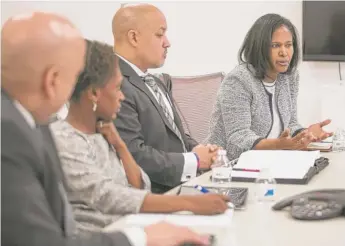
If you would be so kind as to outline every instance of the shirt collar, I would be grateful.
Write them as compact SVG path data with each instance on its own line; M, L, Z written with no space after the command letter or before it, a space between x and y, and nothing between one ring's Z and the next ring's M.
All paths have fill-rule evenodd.
M13 102L15 107L17 108L20 113L24 118L30 127L34 129L35 127L36 129L36 124L34 119L30 112L21 105L18 101L15 101Z
M272 82L268 82L262 81L265 86L268 87L274 87L276 85L276 81Z
M145 73L141 70L134 64L130 62L121 56L117 54L115 54L119 57L124 61L137 73L139 77L146 77L144 76L148 75L148 72Z

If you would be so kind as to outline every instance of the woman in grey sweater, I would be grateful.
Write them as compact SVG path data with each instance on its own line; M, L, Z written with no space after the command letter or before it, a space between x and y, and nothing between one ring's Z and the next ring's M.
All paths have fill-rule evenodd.
M73 208L79 230L100 230L123 214L143 212L156 212L161 213L185 210L198 214L216 214L224 212L227 208L228 197L216 194L210 194L191 196L179 196L157 195L150 193L150 181L147 175L136 163L124 142L120 137L112 121L119 110L124 96L121 91L122 76L118 66L118 59L114 54L111 46L96 42L88 41L85 69L80 75L71 99L67 120L53 123L51 127L54 135L66 178L66 188L69 200Z
M311 141L316 141L326 138L332 134L322 130L323 126L329 124L330 120L314 124L305 130L297 121L297 100L299 79L297 68L300 53L297 32L293 24L287 19L276 14L268 14L259 18L250 29L239 52L239 58L240 64L225 77L220 87L210 123L210 131L207 142L221 146L226 150L230 159L238 158L242 152L252 149L305 149Z

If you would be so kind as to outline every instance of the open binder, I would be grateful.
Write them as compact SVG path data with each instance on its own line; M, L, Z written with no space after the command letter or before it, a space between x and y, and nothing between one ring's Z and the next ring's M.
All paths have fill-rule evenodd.
M268 151L254 150L243 153L234 167L232 174L232 181L239 182L254 182L260 172L246 171L235 171L236 170L254 170L269 166L272 175L279 184L306 184L317 174L329 165L329 160L324 157L320 157L319 151Z

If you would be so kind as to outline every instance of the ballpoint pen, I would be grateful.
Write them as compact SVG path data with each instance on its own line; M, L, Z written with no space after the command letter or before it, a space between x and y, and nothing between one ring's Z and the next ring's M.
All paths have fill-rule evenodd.
M205 194L208 193L210 193L210 191L204 187L203 187L199 185L195 185L194 188ZM235 207L233 203L229 202L227 202L227 204L230 209L234 209Z

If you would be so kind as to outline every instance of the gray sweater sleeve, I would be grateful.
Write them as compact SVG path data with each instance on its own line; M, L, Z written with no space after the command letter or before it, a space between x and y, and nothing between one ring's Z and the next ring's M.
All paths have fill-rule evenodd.
M223 81L219 91L218 98L221 110L221 114L224 124L225 131L227 143L232 143L233 147L238 148L235 150L228 150L228 152L242 152L251 149L262 138L250 129L251 125L251 110L250 106L251 102L251 94L250 89L246 87L246 83L242 81L239 77L230 74Z
M292 136L296 135L297 134L302 130L304 129L298 122L297 117L298 119L297 108L297 102L299 87L299 74L297 71L294 75L292 80L290 80L290 88L292 104L291 111L291 119L289 125L290 131Z

